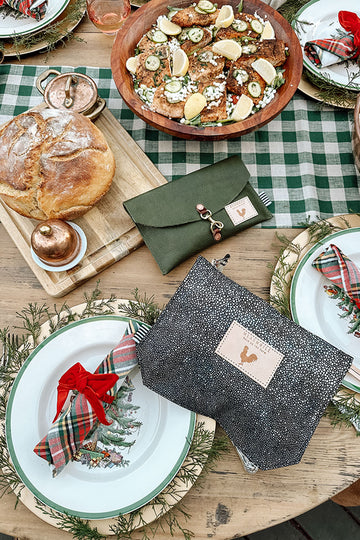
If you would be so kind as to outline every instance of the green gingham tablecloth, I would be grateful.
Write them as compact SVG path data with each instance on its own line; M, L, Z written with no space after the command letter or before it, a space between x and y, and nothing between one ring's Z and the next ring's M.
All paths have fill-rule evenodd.
M351 143L351 136L353 125L353 112L321 105L298 92L280 115L265 126L256 131L239 138L213 142L189 141L170 136L147 125L130 111L118 93L109 68L88 68L54 67L61 72L73 71L87 74L94 79L99 89L99 94L106 100L108 108L165 177L170 181L235 154L240 156L250 171L252 186L259 191L265 191L273 202L269 208L274 217L259 226L266 227L297 227L307 219L314 220L352 212L360 213L360 176L355 167ZM35 85L36 78L49 66L0 65L0 89L1 93L0 124L42 102L42 98Z

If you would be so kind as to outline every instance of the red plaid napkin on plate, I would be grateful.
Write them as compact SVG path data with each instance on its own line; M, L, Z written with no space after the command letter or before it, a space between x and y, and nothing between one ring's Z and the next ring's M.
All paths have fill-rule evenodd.
M32 10L30 9L35 0L0 0L0 6L7 5L15 10L33 18L39 21L45 16L47 7L47 0L43 0L45 1L43 3Z
M346 11L339 11L338 17L340 25L350 34L339 38L319 39L306 42L304 48L305 53L311 62L319 68L328 66L351 59L356 59L360 52L360 18L354 13Z
M97 420L97 416L83 393L77 393L68 406L53 423L48 433L34 448L35 453L53 465L53 477L60 473L76 452ZM96 370L95 374L116 373L119 378L109 392L108 396L115 396L127 376L137 363L134 335L131 331L136 329L130 322L120 342L106 357ZM104 409L108 407L105 402Z
M330 247L322 253L313 261L312 266L344 291L355 304L360 309L360 270L335 244L330 244Z

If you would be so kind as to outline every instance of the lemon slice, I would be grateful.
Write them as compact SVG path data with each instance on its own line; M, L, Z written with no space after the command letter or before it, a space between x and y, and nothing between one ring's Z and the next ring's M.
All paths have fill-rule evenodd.
M178 25L172 22L167 18L166 17L162 17L159 22L158 26L161 31L167 35L172 36L174 36L180 34L182 30L182 28Z
M189 61L188 57L184 51L183 49L179 48L174 52L172 59L173 60L172 75L178 77L183 76L187 73L189 66Z
M234 16L233 9L231 5L223 5L220 10L219 14L215 22L215 26L218 28L226 28L230 26L233 22L234 20Z
M207 104L207 100L203 94L196 92L198 93L191 94L187 100L184 107L184 115L187 120L189 120L197 116L204 108Z
M214 43L212 47L213 52L221 55L231 60L236 60L240 57L242 53L242 49L239 43L230 39L225 39Z
M126 67L130 73L134 74L134 75L136 74L137 62L137 57L131 57L127 59L126 63Z
M252 99L246 95L242 94L239 99L235 107L231 116L231 119L235 121L239 121L243 120L249 116L252 110L254 103Z
M268 21L266 21L261 35L261 40L268 39L275 39L275 32L270 22Z
M273 65L267 60L263 58L259 58L252 63L251 66L265 81L269 86L273 81L276 76L276 71Z

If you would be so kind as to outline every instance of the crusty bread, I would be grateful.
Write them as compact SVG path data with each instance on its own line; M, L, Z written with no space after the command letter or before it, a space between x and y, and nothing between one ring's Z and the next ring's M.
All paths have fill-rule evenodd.
M14 118L0 129L0 196L4 202L14 210L24 216L44 221L49 218L72 219L82 215L92 208L109 189L115 172L115 162L113 154L100 130L87 118L80 114L52 109L45 109L38 111L29 111Z

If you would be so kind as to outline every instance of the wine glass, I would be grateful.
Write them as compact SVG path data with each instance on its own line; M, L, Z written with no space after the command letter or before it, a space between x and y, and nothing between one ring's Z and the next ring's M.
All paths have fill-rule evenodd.
M130 13L131 9L130 0L87 0L87 12L90 19L95 26L102 32L108 35L112 35L116 33Z

